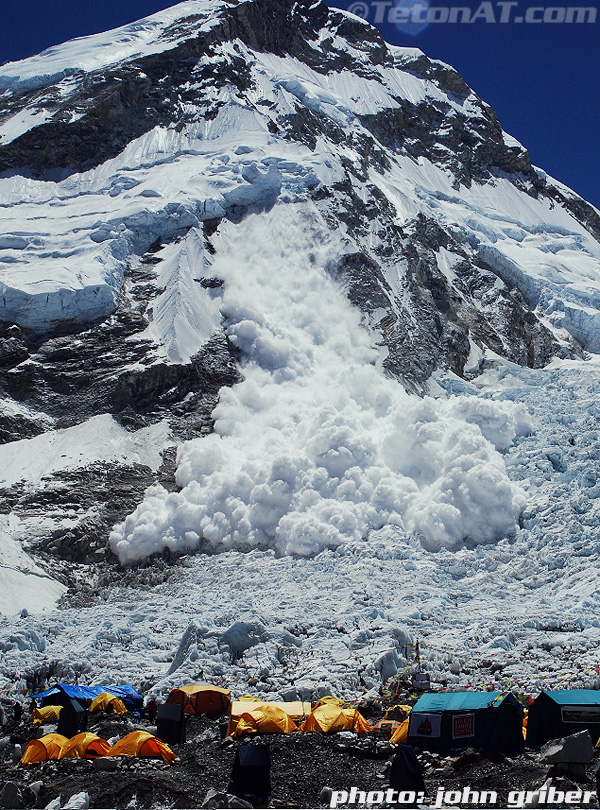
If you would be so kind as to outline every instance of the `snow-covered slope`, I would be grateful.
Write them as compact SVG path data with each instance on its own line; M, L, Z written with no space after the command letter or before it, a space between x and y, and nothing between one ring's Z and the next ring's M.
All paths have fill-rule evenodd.
M54 666L54 674L167 683L184 675L237 681L258 675L264 691L313 693L373 687L405 664L403 649L416 634L429 640L431 665L439 681L467 683L460 656L530 653L526 679L535 686L541 666L549 674L548 634L563 626L577 628L582 661L597 643L595 575L586 568L599 540L595 512L595 360L585 353L600 350L600 217L594 208L531 165L527 154L453 70L416 50L387 46L371 26L319 2L190 0L133 25L53 48L27 61L0 66L0 435L1 583L5 583L4 614L49 607L62 595L60 611L4 621L0 628L4 678Z

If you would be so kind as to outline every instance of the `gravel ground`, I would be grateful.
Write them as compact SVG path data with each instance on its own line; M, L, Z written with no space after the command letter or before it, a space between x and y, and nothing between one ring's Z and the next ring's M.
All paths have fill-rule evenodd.
M46 762L24 767L11 762L15 742L25 746L27 741L44 733L25 722L5 725L2 738L7 742L0 755L0 784L15 782L20 788L25 808L41 808L60 795L64 801L83 790L90 794L90 808L185 808L200 807L210 789L226 792L237 747L247 741L220 738L218 720L201 717L188 717L187 743L172 746L179 758L174 765L168 766L159 761L139 759L119 759L114 770L99 770L93 761L72 759ZM323 786L344 791L353 786L365 791L385 790L388 786L390 765L395 749L378 733L354 738L348 735L293 733L288 735L264 735L253 740L268 743L271 753L272 797L269 806L276 808L317 808ZM419 751L428 795L425 804L434 804L440 787L447 791L462 790L467 786L475 791L496 790L498 802L482 806L504 807L509 790L534 790L543 784L550 772L537 753L527 751L515 757L490 756L471 749L449 757ZM134 728L130 720L99 713L90 721L89 730L105 738L123 736ZM559 777L552 782L560 790L593 790L593 761L587 769L587 782L576 783ZM42 782L37 798L25 788L35 782ZM587 807L599 807L595 797ZM134 727L153 729L143 723Z

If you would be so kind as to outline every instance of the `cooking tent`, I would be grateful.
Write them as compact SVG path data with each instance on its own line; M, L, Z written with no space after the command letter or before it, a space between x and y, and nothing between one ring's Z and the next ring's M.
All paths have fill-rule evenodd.
M440 751L470 747L506 753L515 752L523 747L522 723L523 711L521 704L512 695L499 692L445 692L441 693L428 693L421 696L414 706L410 716L407 743L422 749Z
M134 687L128 684L117 686L82 686L58 682L48 689L32 695L32 699L39 701L41 706L50 705L66 705L71 699L75 699L83 705L87 705L103 692L107 692L121 699L129 710L139 710L143 703L143 698Z
M572 689L574 690L554 690L542 692L531 705L528 712L526 742L529 747L537 748L549 740L571 735L577 732L587 729L594 741L600 736L600 690Z

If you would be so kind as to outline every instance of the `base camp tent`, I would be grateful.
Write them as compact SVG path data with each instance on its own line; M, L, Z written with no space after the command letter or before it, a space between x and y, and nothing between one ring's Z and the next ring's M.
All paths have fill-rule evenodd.
M447 692L443 693L429 693L421 696L414 706L410 716L407 743L419 748L436 751L473 747L507 753L519 751L523 746L522 724L523 712L522 706L512 695L495 692Z
M229 724L227 730L227 736L234 733L238 723L244 713L254 712L257 708L268 706L277 708L283 711L296 724L302 722L311 711L312 706L310 702L295 701L286 702L282 701L272 702L266 702L255 699L246 699L238 701L234 701L231 703Z
M105 711L120 715L128 712L125 705L121 699L107 692L103 692L95 698L90 705L89 710L90 712L101 711Z
M399 726L395 729L390 737L389 742L392 744L396 744L405 745L407 741L408 737L409 727L410 721L410 717L408 717L398 725Z
M109 743L95 734L87 732L83 732L73 737L64 744L61 750L59 758L74 758L87 759L99 757L107 755L111 747Z
M537 748L549 740L564 737L586 729L590 731L594 743L600 735L600 690L573 689L542 692L529 708L526 743L529 747Z
M134 687L128 684L119 686L83 686L68 684L60 682L46 690L32 695L33 699L40 701L40 705L66 705L72 698L78 701L85 707L96 697L102 693L107 692L120 698L129 710L139 710L143 704L143 698Z
M253 704L249 702L247 706L256 708L250 708L239 717L235 728L232 733L235 736L239 736L245 733L287 733L297 730L296 724L287 713L277 706L273 704Z
M164 762L171 764L177 759L176 754L162 741L148 732L142 731L133 731L114 745L108 752L107 756L122 756L135 757L162 758Z
M356 708L344 708L332 703L327 703L316 707L300 727L300 731L311 732L317 731L324 732L350 731L361 733L372 731L372 727L364 718Z
M47 734L40 738L30 741L27 746L20 761L20 765L27 765L43 761L59 758L62 748L69 742L68 738L57 734Z
M38 725L54 723L58 723L60 714L63 707L61 706L55 706L50 705L39 708L34 709L32 716L33 725Z
M192 683L172 690L167 699L166 703L183 704L185 713L198 714L204 714L212 716L216 716L226 713L229 709L231 702L230 696L231 690L205 683Z
M58 734L49 734L39 739L33 740L28 744L20 761L21 766L52 759L75 758L87 759L108 756L135 756L153 758L161 758L170 765L176 758L174 752L162 741L148 732L144 731L134 731L116 743L112 748L108 742L97 735L85 732L76 735L70 739Z

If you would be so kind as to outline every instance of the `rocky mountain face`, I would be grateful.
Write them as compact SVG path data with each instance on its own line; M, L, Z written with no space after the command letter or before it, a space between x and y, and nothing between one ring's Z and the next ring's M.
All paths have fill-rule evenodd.
M159 31L151 53L140 52L93 70L68 66L57 75L26 81L7 75L0 114L7 125L21 116L44 114L44 121L0 143L0 172L34 178L71 177L116 159L133 142L158 128L183 134L224 114L235 100L259 117L274 139L304 145L314 153L318 142L335 153L339 178L306 186L305 191L335 227L342 221L355 248L338 267L352 301L368 315L380 314L382 337L390 352L386 366L397 378L421 390L435 368L447 367L462 376L471 340L521 364L539 367L558 351L558 343L540 321L531 295L466 240L423 212L400 223L397 208L370 176L371 170L384 176L399 156L425 160L444 170L456 190L489 184L501 176L530 198L566 208L594 237L600 236L600 216L591 206L550 182L532 167L525 149L506 139L494 112L474 95L455 71L415 50L387 47L375 29L324 5L259 1L217 5L194 14L186 7ZM273 85L292 98L284 115L281 102L263 89L257 76L262 54L293 62L324 79L330 74L355 78L363 92L372 83L373 95L386 91L381 103L362 102L364 109L352 113L352 126L321 109L333 101L307 100L307 92L293 88L294 79L269 78ZM145 305L156 290L143 270L153 262L136 243L127 263L142 262L129 276L140 278L127 305L117 288L95 319L113 317L118 325L102 323L97 352L105 354L105 344L143 330ZM9 329L13 320L27 330L27 347L16 334L2 339L3 368L16 366L28 351L54 366L55 348L39 342L39 330L72 333L87 308L52 323L51 313L39 323L28 323L7 303L3 321ZM132 391L115 393L109 404L99 398L99 411L117 413L129 404L136 411L147 406L135 380L123 384ZM441 272L434 256L441 247L460 257L459 268L451 281ZM387 271L403 262L402 300L386 280ZM257 200L224 205L224 217L240 217ZM33 402L18 384L8 383L7 392L21 401ZM206 231L218 227L219 217L201 212ZM406 78L422 92L403 92L399 78ZM147 392L150 400L160 396L160 387L174 382L164 380ZM174 236L158 224L158 244ZM136 360L134 349L122 362ZM147 357L150 345L138 348ZM118 182L109 193L119 194ZM399 80L394 88L388 74Z
M557 358L582 358L600 347L600 214L591 206L531 164L526 149L504 132L494 113L450 67L414 49L389 46L367 23L319 2L276 0L191 0L122 29L53 48L34 58L0 67L0 188L3 225L0 237L0 490L1 536L11 549L10 576L56 580L72 587L99 576L107 588L118 565L107 541L112 530L141 504L148 486L175 495L190 482L184 457L176 458L182 443L213 435L215 406L259 368L285 387L299 372L281 351L247 326L262 322L252 309L254 299L277 300L279 275L269 278L264 252L249 241L253 231L243 229L252 218L266 222L263 243L284 239L281 210L302 212L289 222L318 222L318 236L296 271L299 291L328 239L337 245L322 261L324 299L331 281L356 313L339 317L340 332L357 318L376 352L363 361L415 397L462 391L494 359L538 370ZM315 338L306 356L334 337L335 317L326 309L321 336L313 308L304 321ZM290 287L271 332L278 338L303 302ZM247 247L237 293L233 275L235 235ZM485 433L486 415L477 424L498 451L511 441ZM518 500L507 489L512 521ZM289 261L299 254L290 231ZM226 435L229 416L222 416L218 436ZM347 352L349 374L359 355ZM385 515L409 514L396 505ZM279 491L290 482L281 472ZM233 529L227 547L237 548Z

